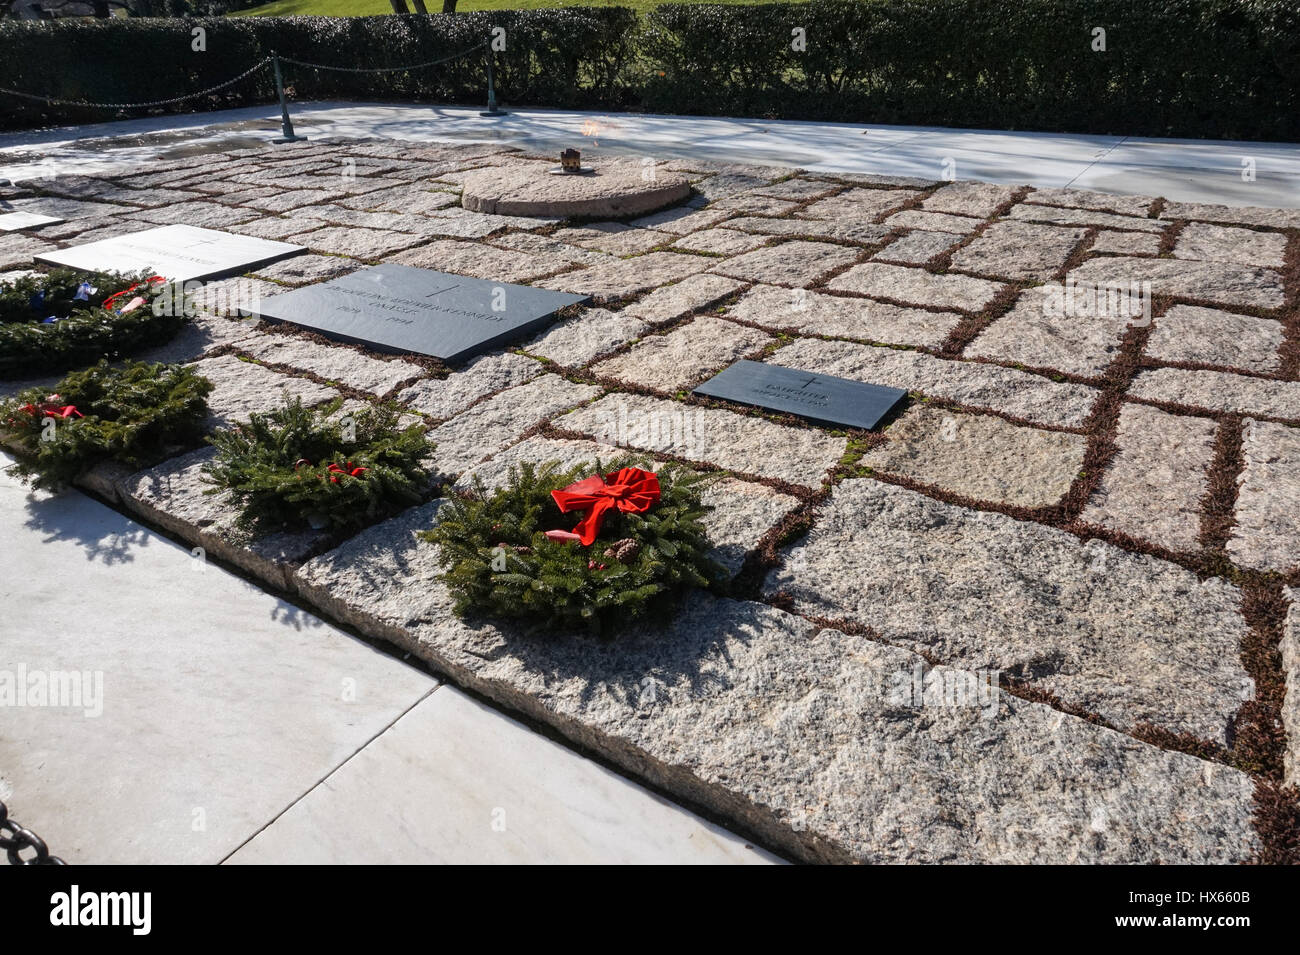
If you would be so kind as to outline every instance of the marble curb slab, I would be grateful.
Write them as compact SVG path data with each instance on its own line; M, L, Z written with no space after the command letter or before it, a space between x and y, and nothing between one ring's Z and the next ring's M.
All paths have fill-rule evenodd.
M643 779L714 811L795 857L816 862L1102 863L1241 862L1259 847L1251 822L1253 783L1239 771L1157 748L1047 707L988 690L984 703L945 688L977 689L977 674L927 668L918 655L829 629L768 606L695 594L668 628L630 631L607 643L569 635L533 635L455 617L439 577L436 549L413 536L432 525L441 503L434 502L370 529L300 567L293 577L299 594L372 636L391 640L476 692L549 725Z
M116 271L129 273L149 271L179 282L212 278L249 271L306 250L301 246L185 225L170 225L37 254L36 261L88 271Z
M13 231L39 228L44 226L62 223L66 220L59 217L24 211L14 211L16 212L0 213L0 231Z

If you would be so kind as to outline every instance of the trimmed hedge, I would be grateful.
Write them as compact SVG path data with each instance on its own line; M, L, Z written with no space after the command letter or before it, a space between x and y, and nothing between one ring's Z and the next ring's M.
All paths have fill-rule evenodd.
M648 110L882 123L1144 135L1285 140L1300 135L1300 6L1293 0L885 0L816 2L759 7L663 5L650 14L642 47L664 73L649 76L642 97ZM806 30L807 51L791 50L792 29ZM1095 27L1105 29L1105 52L1093 51Z
M377 68L429 61L487 42L497 25L507 30L508 52L498 52L494 67L500 95L513 103L588 108L621 106L637 16L627 8L567 8L561 9L372 17L190 18L28 21L0 21L0 87L61 99L116 103L156 101L208 88L235 77L272 52L301 61L337 66ZM440 66L385 73L348 73L283 65L285 84L297 98L486 103L486 55L479 53ZM53 124L99 122L147 112L51 105L0 95L0 127L19 128ZM274 79L269 65L242 81L206 97L153 111L184 112L275 102ZM194 28L204 29L205 51L192 50Z
M487 40L494 26L506 27L508 47L496 57L499 98L506 104L576 108L624 109L860 122L1287 141L1300 139L1300 5L1293 0L814 0L753 6L665 4L640 21L630 8L596 7L352 18L147 19L98 21L0 22L0 86L63 98L119 102L154 100L211 86L238 74L270 51L312 62L373 67L431 60ZM483 103L487 84L484 57L475 56L443 66L382 74L324 72L286 65L286 81L297 98ZM53 107L0 96L0 126L15 127L111 120L113 111ZM232 88L172 109L211 109L274 100L271 71L263 70ZM205 28L207 51L191 51L191 29ZM792 50L792 30L805 30L807 50ZM1106 51L1093 50L1095 28L1105 29Z

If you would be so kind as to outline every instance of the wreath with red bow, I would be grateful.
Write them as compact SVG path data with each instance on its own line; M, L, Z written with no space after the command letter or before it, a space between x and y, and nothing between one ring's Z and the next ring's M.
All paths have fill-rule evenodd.
M355 410L342 408L341 398L318 408L305 407L296 398L271 411L253 414L248 422L216 433L209 438L219 452L205 468L205 479L215 487L208 493L226 492L240 512L240 523L249 529L267 530L308 526L319 530L358 528L422 501L429 481L426 459L433 448L426 440L423 424L401 425L395 408L368 405Z
M47 273L33 273L0 285L0 378L36 377L94 363L100 359L124 357L169 341L186 322L185 307L152 308L152 297L167 285L167 280L158 276L89 273L68 269L56 269Z
M129 362L113 364L103 361L85 370L68 374L51 390L33 388L0 405L0 429L19 453L18 474L36 486L56 489L72 482L103 460L115 460L138 470L199 444L207 416L206 398L213 386L191 365L172 365Z
M578 629L605 634L646 618L668 613L689 589L712 586L722 579L722 568L710 558L711 544L703 522L709 509L700 497L710 477L672 463L652 471L630 460L603 467L599 461L562 470L557 463L512 466L501 485L490 491L479 481L470 492L447 501L439 510L436 526L421 537L439 547L439 559L458 614L534 621L551 630Z

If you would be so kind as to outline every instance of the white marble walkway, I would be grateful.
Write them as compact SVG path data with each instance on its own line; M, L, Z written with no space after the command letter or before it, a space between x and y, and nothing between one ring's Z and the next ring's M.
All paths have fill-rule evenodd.
M776 860L746 842L384 652L225 571L81 493L33 494L0 469L0 540L8 569L0 590L0 799L69 863L219 863L512 862L762 863ZM38 694L41 685L65 687L61 694ZM4 686L25 690L9 698Z
M1211 141L831 123L525 109L489 119L466 107L321 102L294 104L290 110L299 135L394 138L415 141L499 141L552 153L574 144L595 155L607 151L660 157L687 157L800 166L813 171L845 171L1089 189L1121 194L1162 195L1170 200L1300 208L1300 144ZM264 143L280 130L278 108L261 107L0 134L0 178L109 172L146 159Z

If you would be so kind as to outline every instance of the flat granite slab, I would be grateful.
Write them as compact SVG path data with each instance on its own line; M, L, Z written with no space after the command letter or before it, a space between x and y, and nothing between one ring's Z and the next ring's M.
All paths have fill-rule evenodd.
M1167 752L1047 707L988 690L984 703L949 693L950 705L942 700L944 686L973 685L976 675L930 668L916 654L822 627L766 605L696 595L669 629L639 629L607 644L572 636L537 636L455 617L438 576L435 548L413 536L436 520L438 501L371 529L303 566L294 577L300 594L368 632L382 634L474 690L548 724L626 769L731 818L765 840L808 862L1238 862L1249 858L1259 844L1250 826L1253 786L1246 774L1183 754ZM940 692L930 703L912 688L928 682Z
M454 363L522 337L545 324L557 310L586 301L583 296L472 278L396 264L387 264L353 272L320 284L307 286L258 302L256 314L262 319L293 324L345 342L360 344L383 351L417 353Z
M303 246L183 225L169 225L35 255L37 261L89 271L119 271L129 273L148 271L178 282L211 278L248 271L303 251Z

